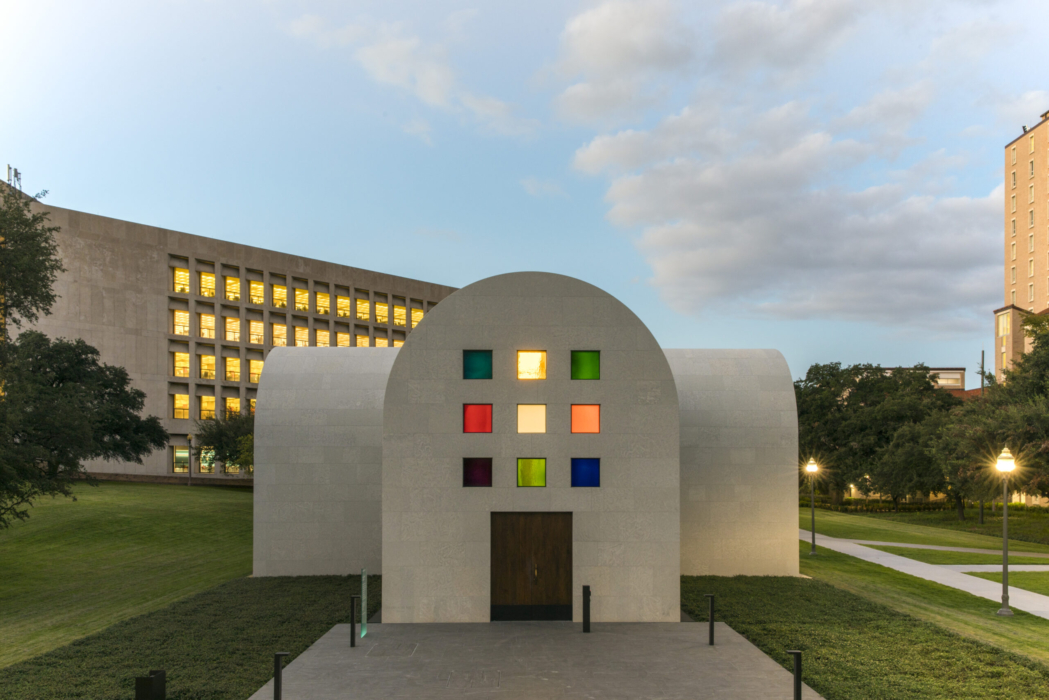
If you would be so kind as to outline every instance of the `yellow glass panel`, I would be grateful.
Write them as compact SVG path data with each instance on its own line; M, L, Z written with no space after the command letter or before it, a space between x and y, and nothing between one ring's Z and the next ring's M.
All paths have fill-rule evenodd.
M190 289L189 274L188 269L178 268L173 268L173 291L177 293L189 293Z
M375 337L375 347L389 347L388 340L387 338L379 337Z
M277 308L286 308L287 304L287 288L282 285L273 284L272 287L272 294L273 306Z
M348 318L351 312L350 299L344 296L336 296L336 313L337 317Z
M359 320L370 320L370 312L369 301L365 299L356 299L356 318Z
M262 321L249 321L249 342L253 344L264 344L265 340L264 335L264 325Z
M546 351L518 351L518 379L546 379Z
M241 366L239 358L225 358L225 380L227 381L240 382L240 372Z
M200 377L204 379L215 379L216 364L214 356L208 356L203 355L199 356L200 364Z
M517 461L518 487L546 487L546 458L519 458Z
M345 333L340 332L336 333L337 345L339 347L350 347L350 333Z
M173 395L173 418L180 419L189 419L189 395L181 394Z
M200 314L200 337L207 338L215 338L215 316L212 314Z
M173 376L178 377L189 377L190 367L190 362L189 353L175 352L173 355Z
M231 397L226 397L224 400L226 417L232 417L240 414L241 410L241 402L239 398Z
M261 360L249 360L249 381L252 383L258 383L263 369L264 362Z
M287 329L286 325L280 324L272 324L272 334L273 340L272 344L275 346L287 346Z
M308 290L302 289L294 289L295 301L295 309L299 311L309 311L309 294Z
M387 324L389 321L389 308L388 303L376 302L375 307L376 323Z
M402 326L406 326L407 320L407 309L403 306L398 306L394 305L394 325Z
M173 315L173 334L189 336L189 312L176 310Z
M316 330L316 347L330 347L330 335L329 331L323 330Z
M393 342L393 347L398 348L396 347L401 347L405 344L403 340L395 339Z
M215 418L215 397L211 396L200 396L200 419Z
M260 305L264 304L264 286L262 282L258 281L249 281L249 299L250 303Z
M518 404L518 433L546 433L546 404Z
M200 295L206 297L215 297L215 275L212 273L201 272L199 277L200 285Z
M294 338L295 346L300 347L309 347L309 329L305 327L294 327Z
M416 309L411 309L412 326L414 329L423 318L425 312L421 309Z
M235 342L239 342L240 338L240 318L224 317L225 333L225 340Z
M318 293L316 295L316 311L320 314L328 314L330 309L330 296L326 293Z
M369 347L369 336L363 335L356 335L355 339L357 347Z
M241 294L240 291L240 279L236 277L225 277L225 299L232 301L240 301Z

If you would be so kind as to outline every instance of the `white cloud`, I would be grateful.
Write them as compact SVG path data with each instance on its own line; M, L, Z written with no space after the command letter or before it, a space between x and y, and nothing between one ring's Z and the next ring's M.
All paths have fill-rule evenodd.
M419 37L404 37L387 35L356 50L355 57L375 81L399 87L412 93L426 105L444 107L449 106L455 80L452 70L446 63L438 47L423 47Z
M844 130L859 129L867 131L872 141L881 147L896 153L905 147L918 142L908 134L913 124L926 112L934 97L932 83L926 79L901 89L892 89L883 91L875 95L865 103L857 106L836 122L836 127Z
M408 122L402 126L402 130L406 133L417 137L427 145L432 146L431 131L431 127L425 119L417 118Z
M1022 125L1032 126L1040 121L1040 116L1049 109L1049 91L1041 90L1031 90L1015 96L1010 96L999 101L996 105L996 110L999 121L1006 124L1019 135Z
M520 183L527 193L534 197L559 197L563 198L568 196L556 182L542 180L532 177L521 179Z

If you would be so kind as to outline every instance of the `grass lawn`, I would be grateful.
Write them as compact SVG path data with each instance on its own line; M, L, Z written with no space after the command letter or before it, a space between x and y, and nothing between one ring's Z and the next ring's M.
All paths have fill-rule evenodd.
M0 668L56 648L128 618L164 607L175 601L251 572L252 492L246 489L103 482L97 487L79 486L75 490L78 499L44 499L30 510L30 519L0 532ZM0 697L21 697L0 692Z
M1023 572L1009 571L1009 583L1010 589L1017 588L1036 593L1049 596L1049 572ZM983 573L969 573L969 575L975 576L1000 583L1002 582L1002 573Z
M0 669L0 698L27 700L65 700L71 698L98 700L127 700L134 697L134 678L154 669L167 670L167 696L173 700L243 700L269 680L273 669L273 652L291 651L289 662L337 623L349 620L350 595L360 592L360 576L330 577L239 578L150 613L120 622L105 630L39 656ZM369 608L372 613L381 606L381 578L369 576Z
M816 533L833 537L913 544L924 544L1001 550L1002 546L1001 537L954 530L906 522L899 522L879 517L821 510L816 511ZM1018 541L1010 537L1009 546L1011 551L1022 552L1049 552L1049 544ZM810 514L808 509L799 509L799 526L807 531L810 526ZM1012 532L1012 517L1010 517L1010 535Z
M1014 653L958 635L819 580L779 577L682 577L682 606L696 621L706 620L706 593L717 594L716 618L724 621L786 667L790 665L787 649L802 649L805 681L828 700L867 698L1049 698L1049 667ZM839 561L838 556L868 566L863 562L822 549L815 567L824 573L835 568L849 570L849 562ZM1018 627L1030 621L1013 618Z
M932 511L928 512L870 514L870 517L883 521L904 524L925 526L984 535L1000 538L1002 530L1002 511L1000 504L996 515L992 516L989 504L985 509L984 525L978 524L978 511L974 509L966 509L966 521L959 521L955 512ZM1031 510L1021 511L1010 509L1009 518L1009 534L1011 543L1016 540L1049 545L1049 508L1044 512Z
M983 554L917 549L905 547L897 547L877 545L872 546L868 545L870 548L920 561L926 563L938 565L977 564L991 564L1002 565L1002 555ZM1049 558L1042 558L1009 555L1009 564L1033 564L1049 566Z

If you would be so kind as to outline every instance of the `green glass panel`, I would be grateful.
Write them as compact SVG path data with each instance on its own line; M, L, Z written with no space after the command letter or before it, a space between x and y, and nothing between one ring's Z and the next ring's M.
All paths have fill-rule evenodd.
M519 458L517 461L518 487L546 487L546 458Z
M492 379L493 374L492 369L492 350L463 350L463 379Z
M361 626L360 637L365 638L367 631L367 612L368 608L367 593L367 574L366 569L362 568L361 573Z
M600 351L571 351L571 378L574 380L596 380L600 379Z

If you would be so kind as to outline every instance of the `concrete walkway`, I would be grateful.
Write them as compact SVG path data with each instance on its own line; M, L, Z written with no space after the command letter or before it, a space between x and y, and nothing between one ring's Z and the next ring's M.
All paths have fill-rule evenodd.
M946 566L929 564L878 550L848 540L823 536L817 533L816 545L835 551L972 594L1000 604L1001 600L1002 584L967 575ZM1049 620L1049 597L1009 586L1010 606ZM806 542L811 541L811 531L799 530L799 539ZM895 543L878 542L874 544L894 546L912 546Z
M962 564L960 565L939 565L943 568L960 572L972 572L987 573L1002 572L1002 564L976 565L970 565ZM1010 564L1009 569L1010 572L1049 572L1049 565L1024 565Z
M839 542L850 543L871 546L885 546L966 553L1001 555L1001 549L988 549L933 545L890 542L841 538L832 538ZM1049 559L1049 553L1031 552L1010 551L1010 557L1028 557ZM811 541L811 532L803 529L798 532L802 533L801 539ZM817 534L818 538L823 536Z
M723 623L716 623L716 645L708 646L707 624L671 623L594 623L592 634L582 634L580 624L564 622L507 622L468 624L369 624L367 637L351 649L348 625L336 625L283 670L282 700L369 700L383 698L502 700L580 700L645 699L790 700L793 696L793 675ZM251 700L270 700L273 696L272 680L252 695ZM805 685L803 699L819 700L820 696Z

